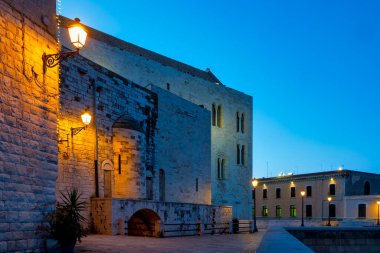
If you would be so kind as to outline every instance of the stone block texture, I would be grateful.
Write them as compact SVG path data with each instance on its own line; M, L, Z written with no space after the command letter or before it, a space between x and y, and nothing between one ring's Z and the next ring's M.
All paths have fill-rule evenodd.
M53 209L55 204L55 183L58 168L57 161L57 139L58 83L58 69L49 69L44 75L41 57L43 53L55 53L59 50L54 33L56 29L55 20L55 1L41 0L19 1L8 1L0 0L0 7L0 252L40 252L42 248L42 241L36 231L48 211ZM46 26L41 21L41 15L45 16Z
M151 85L165 89L175 95L196 105L202 106L210 112L210 123L213 105L220 108L220 124L209 124L211 135L211 161L210 165L211 185L211 203L217 205L233 205L233 216L244 219L251 218L251 206L252 206L250 181L252 176L252 97L223 85L209 70L203 71L118 39L89 27L85 27L88 31L88 41L86 47L80 52L83 56L104 67L144 87ZM69 46L67 32L63 30L60 34L62 43ZM244 132L237 125L237 114L240 122L242 113L244 117ZM224 168L222 177L218 171L218 161L223 161ZM244 163L237 159L237 145L244 158ZM69 25L72 21L64 17L60 17L62 24ZM240 150L243 145L243 151Z

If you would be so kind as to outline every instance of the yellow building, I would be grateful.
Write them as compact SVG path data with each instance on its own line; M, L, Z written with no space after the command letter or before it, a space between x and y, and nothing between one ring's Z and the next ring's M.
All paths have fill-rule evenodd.
M378 216L378 202L380 199L380 174L375 174L349 170L339 170L335 171L295 175L290 175L259 179L259 183L256 189L256 215L259 219L278 220L300 220L302 216L302 199L301 192L304 191L303 204L303 215L306 221L311 220L321 223L327 222L329 215L333 225L338 223L362 221L371 222L377 222Z

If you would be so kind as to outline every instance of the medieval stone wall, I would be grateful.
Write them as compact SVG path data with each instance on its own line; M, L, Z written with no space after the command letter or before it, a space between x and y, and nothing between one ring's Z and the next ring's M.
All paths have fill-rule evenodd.
M197 105L202 105L211 112L213 104L222 108L221 127L211 126L211 163L212 203L218 205L230 205L234 207L234 216L240 218L247 219L251 217L251 187L250 182L252 174L252 97L212 81L206 77L212 74L191 67L130 44L88 27L89 34L88 43L81 53L87 58L143 86L153 84ZM237 145L245 145L245 165L237 164ZM245 126L244 133L237 131L236 118L237 113L245 115ZM225 170L223 179L217 176L218 159L224 159ZM66 36L64 30L61 35L64 44ZM165 61L156 60L165 58Z
M1 0L0 5L0 252L40 252L43 246L40 237L36 232L37 226L40 226L45 214L53 209L55 204L55 182L57 175L57 137L58 85L58 76L57 69L49 69L44 76L41 57L43 53L56 53L58 49L54 34L56 27L53 17L55 13L55 1L46 0L6 1ZM48 17L45 21L50 24L44 25L41 21L41 15Z
M163 201L205 204L211 204L211 144L210 121L210 112L203 108L179 97L167 91L153 85L150 89L158 95L158 110L157 131L156 138L157 168L162 171L164 183L158 191Z
M137 166L129 166L130 169L136 170L135 175L139 176L145 174L146 168L153 168L154 158L153 138L154 138L156 111L156 95L149 91L78 55L61 64L61 73L59 129L59 137L61 141L59 145L59 174L57 182L57 190L63 192L73 187L78 188L88 205L86 216L90 220L90 198L96 196L95 165L95 160L98 160L98 174L99 196L105 196L105 183L111 178L111 184L115 186L114 178L119 172L118 163L113 165L112 161L117 161L118 154L122 155L121 160ZM144 157L137 156L130 152L123 152L121 145L118 150L113 147L113 140L114 136L113 125L126 115L133 118L139 125L144 133ZM74 136L71 135L71 128L82 127L81 115L86 109L93 116L91 124ZM124 187L130 187L129 191L135 191L135 187L140 187L141 180L135 180ZM96 157L96 136L98 136L98 155ZM139 139L136 135L130 133L129 139ZM110 177L105 177L105 173L111 173ZM125 171L125 166L120 170ZM119 190L112 189L117 193ZM102 169L102 164L106 166Z

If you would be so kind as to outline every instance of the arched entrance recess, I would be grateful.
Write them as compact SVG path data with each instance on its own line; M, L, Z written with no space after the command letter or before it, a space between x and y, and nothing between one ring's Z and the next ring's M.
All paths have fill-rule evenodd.
M128 223L128 235L141 236L160 237L161 235L161 221L159 216L157 213L150 209L140 209L139 211L135 212L129 220Z

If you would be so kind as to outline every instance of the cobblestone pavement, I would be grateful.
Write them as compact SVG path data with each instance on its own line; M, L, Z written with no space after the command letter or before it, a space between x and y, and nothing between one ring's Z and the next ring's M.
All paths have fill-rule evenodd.
M94 252L105 253L167 253L175 252L186 253L209 253L222 252L231 253L235 252L248 253L255 253L265 232L266 231L262 230L256 233L252 234L212 235L195 236L187 237L165 238L137 237L133 236L117 236L95 235L91 235L83 239L82 242L75 247L75 253L90 253Z

